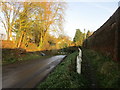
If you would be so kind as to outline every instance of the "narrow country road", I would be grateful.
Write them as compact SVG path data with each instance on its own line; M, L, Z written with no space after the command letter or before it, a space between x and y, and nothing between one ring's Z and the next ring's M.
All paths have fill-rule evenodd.
M2 74L3 77L2 78L3 87L1 88L34 88L36 85L38 83L44 79L50 72L52 70L53 70L54 67L62 61L65 56L66 55L55 55L57 56L53 56L50 58L43 59L28 61L27 63L19 64L11 65L3 66L2 71L3 71Z

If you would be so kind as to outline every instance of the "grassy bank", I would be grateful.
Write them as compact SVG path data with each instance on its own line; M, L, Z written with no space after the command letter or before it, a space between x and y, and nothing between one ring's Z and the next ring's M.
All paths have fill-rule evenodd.
M75 52L71 54L66 57L63 62L58 65L53 72L49 75L48 76L46 80L37 86L37 88L78 88L87 87L86 84L86 79L84 78L85 77L76 73L76 64L75 66L76 61L76 57L78 53L79 52Z
M4 65L14 63L19 61L23 61L35 59L43 57L42 54L43 52L45 55L46 56L61 55L67 54L66 55L71 53L76 50L76 47L69 47L67 48L61 49L55 50L57 49L51 50L37 51L31 52L27 52L25 49L21 48L2 48L2 64Z
M20 62L28 60L36 59L42 57L40 53L41 52L27 52L23 49L2 49L2 64L4 65L13 63L18 62Z
M119 74L120 76L120 72L119 63L117 62L115 62L108 57L96 52L92 50L84 49L83 52L84 50L84 54L90 62L96 73L96 76L98 81L99 87L108 88L119 88L120 86L119 87L120 83L120 78Z

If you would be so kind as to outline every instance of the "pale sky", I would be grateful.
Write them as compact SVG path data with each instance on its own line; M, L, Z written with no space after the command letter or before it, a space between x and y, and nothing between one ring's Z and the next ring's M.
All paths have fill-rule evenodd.
M83 33L84 32L84 28L85 28L87 33L87 30L94 31L96 30L106 22L113 14L117 9L118 7L118 2L116 2L113 0L113 2L68 2L67 4L67 8L65 18L66 21L64 25L64 30L65 34L71 37L72 38L73 38L76 31L76 29L80 29Z
M67 6L65 17L64 29L64 33L70 37L71 37L71 41L74 36L76 31L76 29L80 29L83 33L83 31L85 27L87 33L87 30L94 31L96 30L106 22L113 14L117 9L118 7L118 1L120 0L106 0L108 1L104 0L105 1L101 0L96 0L99 2L95 2L95 0L94 0L91 2L87 0L83 1L84 0L74 0L77 2L73 2L73 0L70 1L72 2L67 2ZM1 27L0 26L0 33L5 33ZM70 0L66 0L68 1ZM0 25L1 26L1 22Z

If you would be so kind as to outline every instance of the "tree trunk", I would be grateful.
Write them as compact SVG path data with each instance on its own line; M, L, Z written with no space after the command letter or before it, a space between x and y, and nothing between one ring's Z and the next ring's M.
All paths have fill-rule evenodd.
M7 37L8 42L10 39L9 35L9 31L8 30Z
M10 26L8 29L7 36L7 40L10 40L12 38L13 41L12 35L11 28Z
M24 32L23 31L21 35L18 43L17 46L19 49L21 47L24 36Z
M43 45L43 36L41 35L40 39L39 48L40 48L40 50Z

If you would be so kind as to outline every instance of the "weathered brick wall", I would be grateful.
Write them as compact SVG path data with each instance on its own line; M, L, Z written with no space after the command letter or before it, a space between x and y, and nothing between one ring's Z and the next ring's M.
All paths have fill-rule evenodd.
M94 35L92 35L87 39L84 41L83 46L87 48L90 48L103 53L106 55L110 56L111 57L115 60L119 61L120 59L120 6L116 11L103 25L97 30L92 34Z

